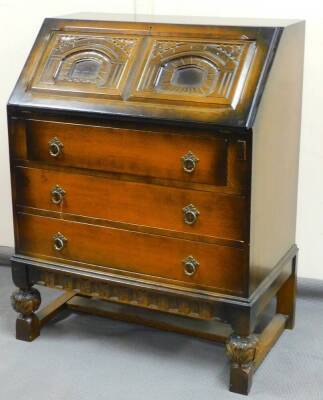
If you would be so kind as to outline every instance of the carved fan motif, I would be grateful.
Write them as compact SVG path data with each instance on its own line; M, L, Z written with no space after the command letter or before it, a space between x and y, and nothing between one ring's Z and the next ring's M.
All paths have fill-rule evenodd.
M216 103L234 106L233 99L239 95L243 85L241 81L247 78L241 73L248 70L255 48L255 43L236 40L216 43L188 41L177 42L172 40L154 40L146 63L142 70L140 79L133 97L143 97Z
M85 83L94 84L99 87L107 85L108 80L111 72L111 62L109 58L102 54L91 51L83 51L67 56L63 63L61 62L60 66L53 78L54 80L81 83ZM117 86L115 82L110 82L110 85Z
M139 36L106 34L54 32L49 41L41 62L31 85L31 90L54 91L58 94L81 95L89 94L94 97L116 97L120 99L180 102L194 102L198 105L209 104L234 109L239 101L255 51L255 42L248 40L199 41L195 39L183 39L179 41L173 38L159 39L152 37L146 40L147 48L142 65L136 74L132 90L123 93L131 67L136 58L137 50L142 40Z
M195 57L192 56L188 57L177 58L170 61L161 66L155 85L157 90L172 93L174 92L179 93L188 93L203 96L209 95L213 90L219 75L219 71L216 66L212 64L207 60L201 57Z
M72 81L84 81L88 80L88 82L92 82L96 80L102 64L100 61L96 59L95 55L89 56L89 58L84 58L82 53L82 57L79 61L75 61L70 69L68 76Z
M52 38L45 54L47 60L42 71L37 71L32 89L49 89L60 91L79 91L87 93L104 93L110 95L121 95L121 90L124 83L123 75L129 67L132 57L132 53L135 49L138 42L138 38L128 37L117 37L110 35L82 35L55 33ZM108 93L105 91L109 89Z

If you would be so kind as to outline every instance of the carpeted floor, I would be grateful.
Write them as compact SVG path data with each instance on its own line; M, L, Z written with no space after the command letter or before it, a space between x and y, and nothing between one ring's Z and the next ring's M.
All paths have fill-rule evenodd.
M83 314L67 314L44 327L40 337L30 344L15 340L14 335L15 314L10 305L9 297L14 288L11 282L10 268L0 266L0 400L150 400L198 400L220 400L246 398L228 391L228 364L223 347L214 343L193 338ZM256 374L249 399L323 400L323 282L308 280L301 280L297 308L297 325L293 331L285 331ZM43 298L43 305L61 292L40 288Z

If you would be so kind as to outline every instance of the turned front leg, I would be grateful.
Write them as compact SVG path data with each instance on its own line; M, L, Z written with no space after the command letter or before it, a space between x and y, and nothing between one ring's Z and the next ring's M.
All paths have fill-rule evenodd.
M41 297L39 291L36 289L31 287L26 289L19 289L14 292L11 297L12 306L19 314L16 321L16 338L20 340L27 341L31 341L38 337L40 332L40 325L39 320L35 312L39 308L41 301Z
M258 342L258 339L256 335L251 335L246 337L242 337L233 333L227 340L226 345L227 354L231 361L230 376L230 391L246 395L249 393L252 382L252 379L254 371L254 364Z

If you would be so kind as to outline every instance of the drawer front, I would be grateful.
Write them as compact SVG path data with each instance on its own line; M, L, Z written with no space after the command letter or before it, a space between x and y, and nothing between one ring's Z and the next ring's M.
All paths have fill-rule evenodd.
M17 183L17 204L40 209L55 211L150 227L192 234L211 236L223 239L239 241L247 240L247 210L246 201L243 196L217 194L213 192L201 191L175 188L142 183L122 181L113 179L51 170L17 167L16 171Z
M30 160L46 162L48 164L84 168L165 179L225 186L227 182L227 140L220 138L195 136L114 128L39 121L29 120L27 124L27 156Z
M205 289L241 295L244 289L245 267L245 251L242 249L141 233L118 229L74 222L53 218L18 213L17 217L18 231L18 253L39 258L58 260L62 262L78 262L87 263L86 267L119 274L134 275L151 280L167 282L199 289Z

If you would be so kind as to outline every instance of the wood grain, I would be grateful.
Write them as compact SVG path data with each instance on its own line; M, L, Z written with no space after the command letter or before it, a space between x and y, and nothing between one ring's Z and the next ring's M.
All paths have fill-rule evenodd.
M103 21L78 21L58 19L46 19L44 23L17 86L9 102L10 106L20 104L49 109L94 112L102 114L170 121L210 123L234 127L250 127L250 121L259 103L263 87L282 29L278 27L242 27L202 26ZM202 71L202 78L197 86L174 84L179 62L187 70L192 67ZM166 47L166 53L161 50Z
M83 175L69 172L62 172L54 170L16 167L17 191L17 205L32 207L39 209L55 211L64 214L68 213L126 223L192 234L209 236L238 241L248 241L247 201L243 196L225 195L209 192L181 189L135 182L128 182L100 177ZM184 222L184 215L183 208L191 204L195 205L199 213L195 224L189 225ZM53 203L51 193L57 184L66 193L58 205Z
M151 278L162 277L181 285L185 284L192 287L231 292L235 294L240 294L244 291L245 261L246 252L242 249L233 248L152 235L98 226L18 213L19 244L18 252L28 255L42 258L49 257L58 261L78 261L93 264L93 268L108 272L112 270L116 273L134 272ZM184 271L183 260L191 254L200 264L194 276L187 276ZM65 248L61 251L56 251L53 246L53 235L60 231L67 239Z
M304 22L292 26L284 31L273 65L253 129L252 175L251 196L250 239L251 243L250 260L250 284L251 293L255 290L271 271L272 267L295 242L296 226L297 198L300 130L301 126L302 84L304 48Z
M68 303L76 309L94 312L92 305L68 299L75 293L68 293L46 308L37 316L34 312L41 299L31 286L40 284L115 303L106 310L98 304L99 315L121 316L121 305L134 306L135 311L125 313L132 320L162 328L174 328L163 318L140 317L143 309L193 320L180 326L178 330L222 341L230 333L227 349L232 361L230 391L248 394L254 372L284 329L293 327L295 310L296 276L295 216L304 34L304 23L273 21L249 27L250 21L236 21L237 26L229 26L222 20L194 26L187 19L176 25L169 23L66 19L45 20L8 104L8 120L15 240L12 274L14 283L20 289L13 296L15 309L19 314L16 327L17 339L31 340L39 335L41 325ZM276 315L260 335L254 335L266 307L276 295L277 299ZM222 321L222 335L210 331L209 322ZM183 210L188 207L195 220L192 225L185 224ZM57 204L53 204L53 189L57 192Z
M27 121L27 139L28 159L47 163L53 165L75 167L161 178L226 186L227 176L227 140L212 136L201 138L190 135L173 135L171 128L169 134L108 127L100 127L88 125L57 123L42 121ZM183 170L182 159L190 150L199 160L194 173L188 173ZM55 159L49 155L49 141L56 137L63 143L62 154Z

